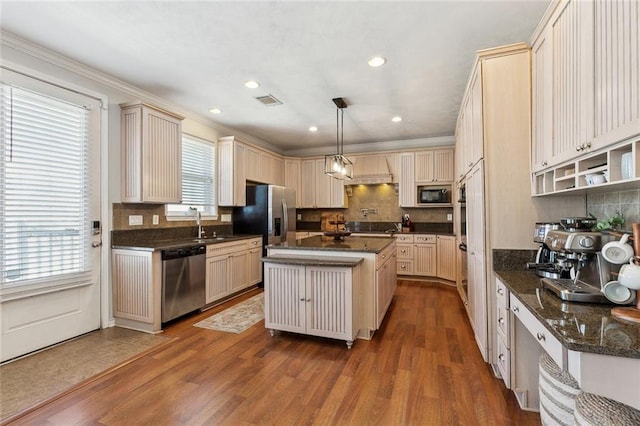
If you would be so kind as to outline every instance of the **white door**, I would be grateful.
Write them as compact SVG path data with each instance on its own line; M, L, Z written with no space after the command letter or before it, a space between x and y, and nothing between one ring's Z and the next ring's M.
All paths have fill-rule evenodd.
M100 181L100 102L92 98L6 70L1 68L0 105L1 133L0 152L0 299L1 361L5 361L96 329L100 328L100 258L101 254L100 215L101 186Z

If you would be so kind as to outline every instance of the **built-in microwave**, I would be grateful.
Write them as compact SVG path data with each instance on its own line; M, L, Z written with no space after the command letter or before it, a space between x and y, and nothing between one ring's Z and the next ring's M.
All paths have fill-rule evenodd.
M451 204L451 185L425 185L417 187L417 205L440 205Z

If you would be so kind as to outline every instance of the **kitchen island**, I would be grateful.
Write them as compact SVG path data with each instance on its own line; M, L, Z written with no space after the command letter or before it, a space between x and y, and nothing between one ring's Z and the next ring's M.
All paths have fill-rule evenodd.
M330 237L317 236L304 239L275 244L267 246L267 257L262 261L269 263L270 258L281 263L288 263L282 259L289 259L291 264L296 263L303 266L310 264L316 264L323 260L330 263L339 260L358 260L358 274L353 285L354 291L353 300L355 304L354 309L357 314L354 320L354 329L358 330L356 337L362 339L370 339L381 324L392 300L396 285L396 248L395 239L390 238L360 237L346 236L343 241L335 241ZM350 266L342 264L342 268ZM332 267L328 263L325 267Z

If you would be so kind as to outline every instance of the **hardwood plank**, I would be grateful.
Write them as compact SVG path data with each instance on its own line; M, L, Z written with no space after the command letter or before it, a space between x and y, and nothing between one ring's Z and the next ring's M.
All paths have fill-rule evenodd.
M16 420L13 424L101 424L106 426L128 424L215 424L228 425L247 424L349 424L438 425L442 424L497 425L535 425L541 421L537 414L520 410L513 395L481 359L466 314L455 289L437 284L400 280L386 320L370 341L358 340L349 351L343 342L282 332L271 338L262 321L239 335L192 327L194 323L239 302L235 300L172 324L164 332L175 338L173 342ZM239 298L244 300L261 290L255 290Z

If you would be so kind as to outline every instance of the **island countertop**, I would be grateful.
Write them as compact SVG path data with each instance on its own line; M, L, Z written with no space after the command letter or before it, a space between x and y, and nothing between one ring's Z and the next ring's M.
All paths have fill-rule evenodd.
M509 271L495 270L496 275L509 289L530 311L567 349L575 351L630 358L640 358L640 325L617 320L611 314L611 308L617 305L611 305L571 302L564 301L550 292L539 287L540 278L531 271Z
M378 253L389 245L394 243L396 239L385 237L364 237L350 236L344 237L344 241L334 241L332 237L318 236L306 238L300 240L290 241L268 245L267 248L278 249L303 250L336 251L362 252L367 253Z

